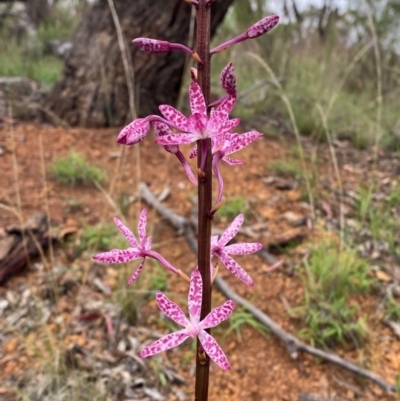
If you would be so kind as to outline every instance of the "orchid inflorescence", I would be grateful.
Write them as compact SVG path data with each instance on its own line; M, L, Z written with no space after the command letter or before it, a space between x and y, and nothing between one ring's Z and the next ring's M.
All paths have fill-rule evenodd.
M187 117L170 105L161 105L159 109L162 115L151 115L144 118L138 118L122 129L117 138L118 143L129 146L139 143L147 136L152 127L156 136L155 143L162 146L166 151L176 156L190 180L196 187L200 184L179 146L196 142L188 157L193 158L200 156L197 173L200 178L205 167L207 151L205 139L211 140L211 165L218 184L218 192L215 205L221 204L224 185L219 165L220 160L232 166L245 164L241 161L229 156L245 147L263 135L259 132L251 131L241 134L234 131L241 121L237 118L228 118L237 100L236 78L233 64L229 63L223 70L220 76L221 85L226 94L215 102L207 104L198 80L198 71L194 68L190 69L192 81L189 86L189 100L191 115ZM203 298L203 284L202 274L197 267L192 272L189 279L186 274L172 265L157 252L151 249L152 237L146 237L147 210L143 209L138 220L138 239L118 218L113 220L130 245L127 249L115 249L92 256L95 260L106 263L123 263L141 259L139 266L128 281L128 286L136 281L142 271L146 258L153 258L169 270L190 282L188 302L189 320L184 314L181 309L161 292L157 292L156 299L160 308L166 315L184 328L161 338L143 349L138 355L144 358L177 346L190 337L198 337L203 351L218 365L225 370L231 368L225 355L215 340L206 330L217 325L229 317L233 310L233 301L228 301L209 313L200 321ZM249 286L253 286L254 282L246 271L230 255L246 255L259 251L263 245L259 243L244 243L228 244L238 232L245 218L240 213L220 237L216 236L209 237L210 252L209 259L211 281L218 272L211 260L215 256L235 276ZM271 30L279 22L279 16L267 16L249 28L242 34L208 51L210 56L219 52L236 43L255 38ZM145 38L137 38L132 43L143 51L156 54L174 51L182 51L192 56L199 65L203 63L197 53L183 45L160 40ZM184 0L198 9L200 2L196 0ZM202 0L208 7L213 0Z

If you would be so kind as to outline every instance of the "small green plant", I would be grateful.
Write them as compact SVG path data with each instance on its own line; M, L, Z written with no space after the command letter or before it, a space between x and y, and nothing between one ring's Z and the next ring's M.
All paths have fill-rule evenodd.
M228 220L230 220L237 216L237 215L241 213L245 215L248 214L247 205L247 201L244 197L236 196L238 197L234 197L227 199L227 200L222 206L219 210L218 213L219 217L224 218Z
M93 250L103 251L114 248L120 246L122 241L124 241L124 245L126 245L124 240L118 235L118 230L114 224L98 224L93 226L89 225L85 226L83 231L80 237L80 242L79 247L81 251L88 250L95 251Z
M338 343L342 343L346 340L352 340L356 346L360 346L367 333L365 319L357 317L360 311L357 306L352 306L350 300L351 295L370 291L374 282L369 273L369 266L367 262L357 256L356 252L350 249L339 249L332 241L320 245L312 250L309 256L304 261L304 272L302 277L305 285L304 304L295 309L300 314L307 327L299 333L313 343L325 347Z
M84 157L77 152L73 150L67 156L56 159L51 166L51 175L58 183L73 185L90 185L96 183L101 183L105 181L107 175L99 167L92 165L86 161Z
M386 318L400 323L400 302L396 301L396 300L393 296L389 296L386 301L385 310L385 316Z
M373 185L368 186L362 185L360 187L359 193L359 197L356 203L358 215L358 218L363 222L366 220L371 209L372 205L373 196L375 191L375 186Z
M264 334L268 332L267 328L257 320L256 320L254 316L243 307L241 307L234 311L228 319L229 327L225 332L223 338L227 336L233 331L235 332L238 340L240 343L242 340L242 335L241 330L243 326L247 325L253 328L259 332L259 333Z
M269 163L268 167L268 171L275 174L285 177L302 177L301 168L297 162L289 160L282 160L280 159L273 162Z

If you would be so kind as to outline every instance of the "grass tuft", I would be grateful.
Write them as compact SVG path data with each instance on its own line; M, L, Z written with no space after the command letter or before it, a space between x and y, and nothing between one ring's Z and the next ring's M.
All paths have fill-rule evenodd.
M58 182L62 184L77 185L81 185L86 186L104 182L106 178L105 172L98 167L92 165L84 159L84 157L75 151L71 151L67 156L56 159L51 167L51 176Z

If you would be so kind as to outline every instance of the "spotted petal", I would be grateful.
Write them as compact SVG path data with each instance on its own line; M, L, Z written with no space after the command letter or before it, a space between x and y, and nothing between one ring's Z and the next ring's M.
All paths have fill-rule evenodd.
M180 133L182 134L175 134L167 135L157 138L155 142L158 144L165 146L173 146L183 144L188 144L193 142L200 138L198 134L186 134Z
M142 118L138 118L140 119L136 119L128 125L122 129L117 138L117 142L121 144L128 145L132 145L138 143L143 140L150 130L150 126L149 122Z
M223 247L236 235L243 223L244 219L244 218L243 214L239 214L233 221L231 224L222 235L218 243L218 246L222 248Z
M138 234L141 245L141 246L145 246L146 231L147 217L147 210L145 207L141 212L139 217L138 226Z
M114 222L117 226L119 230L123 235L129 242L134 248L138 248L139 246L136 239L135 235L131 232L129 228L124 225L118 218L114 218Z
M168 105L160 105L159 108L160 111L167 120L171 122L174 126L183 131L188 132L190 129L189 119L180 112L173 107Z
M260 243L237 243L239 244L234 244L224 247L224 251L228 254L233 255L245 255L254 253L259 251L264 246Z
M203 94L200 85L196 82L191 82L189 90L189 97L192 114L195 113L199 113L205 115L206 115L206 106Z
M175 347L179 345L187 339L189 335L186 329L182 329L182 330L169 334L161 338L148 346L142 350L139 354L140 357L145 358L153 355L167 350Z
M130 285L134 283L139 276L143 268L145 260L145 258L144 257L142 261L139 265L137 269L132 275L128 281L127 285L129 286Z
M110 263L114 264L125 263L138 259L142 257L141 253L136 250L132 248L128 248L123 250L115 249L105 252L97 254L92 257L94 260L99 261L105 263Z
M264 135L256 131L251 131L246 133L233 135L232 139L229 146L224 153L225 153L225 155L233 153L238 151L244 148L257 139L263 136Z
M214 309L203 319L199 325L199 329L205 329L214 327L218 325L223 321L227 319L231 315L234 306L233 301L229 300L222 305Z
M156 298L159 307L164 313L167 316L178 324L185 327L190 323L181 309L178 305L173 302L166 296L160 291L157 291Z
M220 159L230 165L242 165L246 164L242 161L238 159L227 157L226 158L225 156Z
M205 331L201 329L198 334L199 339L204 349L208 356L219 366L226 371L231 369L229 362L224 353L214 338Z
M229 271L246 284L250 286L251 286L255 285L253 281L246 271L232 258L226 253L222 250L217 253L216 254Z
M171 129L165 124L161 122L154 121L153 123L154 131L156 135L156 139L157 138L168 135L173 135ZM169 152L170 153L175 154L179 151L179 147L176 145L172 145L174 146L163 146L165 150Z
M201 310L202 299L202 295L203 287L202 278L198 268L193 270L191 277L188 300L188 306L191 323L195 326L199 323Z
M212 114L208 123L207 128L211 130L217 129L225 124L227 119L235 104L236 100L236 96L229 96L224 99L218 107Z

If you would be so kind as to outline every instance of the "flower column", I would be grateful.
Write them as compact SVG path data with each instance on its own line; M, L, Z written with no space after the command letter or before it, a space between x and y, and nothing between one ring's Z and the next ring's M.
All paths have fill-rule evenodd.
M212 201L212 147L211 138L197 140L198 158L198 205L199 209L198 216L198 267L202 277L203 285L203 298L200 320L204 319L211 310L211 289L212 287L210 273L211 235L211 229L212 217L211 213ZM204 96L205 104L209 105L210 85L210 12L211 1L205 0L200 0L197 9L197 47L196 51L201 61L198 65L198 74L197 79ZM195 400L208 401L209 374L210 358L204 351L199 340L197 340L196 367ZM204 165L201 164L204 159L205 161Z

